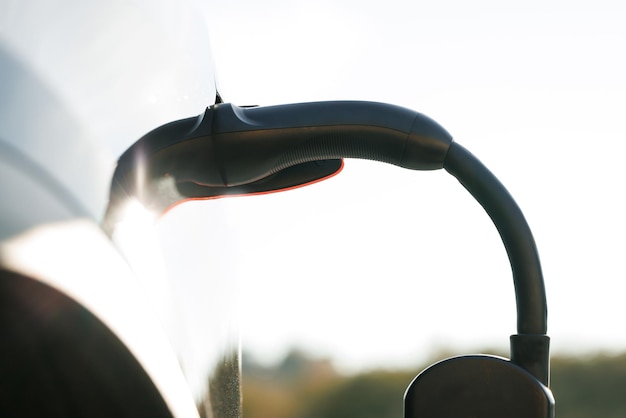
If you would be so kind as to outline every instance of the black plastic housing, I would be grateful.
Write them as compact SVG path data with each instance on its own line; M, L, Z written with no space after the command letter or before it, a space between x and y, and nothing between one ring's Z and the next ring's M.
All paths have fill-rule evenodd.
M483 355L469 355L446 359L431 366L418 375L410 384L405 394L404 418L444 418L467 417L494 418L554 418L554 400L550 390L524 369L503 358Z
M202 115L173 122L153 130L138 141L120 157L111 186L110 203L105 219L105 229L110 230L119 218L121 207L129 196L137 197L147 208L160 213L172 205L189 198L212 198L233 194L239 195L281 190L327 178L341 169L340 160L344 158L363 158L394 164L405 168L430 170L441 168L452 138L440 125L423 115L405 108L381 103L380 102L318 102L265 107L242 108L229 104L217 104L207 109Z

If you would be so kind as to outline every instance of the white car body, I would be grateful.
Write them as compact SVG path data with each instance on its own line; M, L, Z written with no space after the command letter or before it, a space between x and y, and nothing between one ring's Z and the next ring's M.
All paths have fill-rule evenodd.
M106 206L111 178L117 157L143 134L162 123L199 113L215 102L216 92L210 48L203 18L190 2L110 1L0 1L0 229L0 294L7 299L1 314L3 333L21 338L3 338L0 415L93 416L149 415L190 417L198 416L198 388L190 388L179 363L182 354L176 351L143 287L100 225Z

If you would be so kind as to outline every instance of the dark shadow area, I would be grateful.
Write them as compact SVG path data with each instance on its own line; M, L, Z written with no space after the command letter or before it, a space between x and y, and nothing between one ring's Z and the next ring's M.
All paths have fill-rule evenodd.
M0 416L13 417L171 417L170 411L152 382L138 362L117 337L99 320L83 307L65 295L42 283L6 270L0 270L0 329L2 333L0 340Z

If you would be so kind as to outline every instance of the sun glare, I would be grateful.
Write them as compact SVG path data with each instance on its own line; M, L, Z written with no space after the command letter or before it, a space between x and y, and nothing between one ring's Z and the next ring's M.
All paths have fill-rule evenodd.
M113 240L123 253L131 265L138 264L140 265L149 264L155 253L156 237L154 226L156 216L147 210L139 201L133 199L128 202L123 211L123 215L120 221L116 226L113 233Z
M149 211L137 200L130 200L124 210L124 215L121 220L116 226L113 235L113 240L124 256L148 294L150 300L165 322L171 317L172 302L170 285L167 276L163 256L155 226L157 218L155 214Z
M133 229L143 229L147 227L151 229L156 219L156 216L145 208L140 202L135 199L128 200L129 201L124 209L124 215L121 222L119 224L116 229L116 234L121 230L127 231Z

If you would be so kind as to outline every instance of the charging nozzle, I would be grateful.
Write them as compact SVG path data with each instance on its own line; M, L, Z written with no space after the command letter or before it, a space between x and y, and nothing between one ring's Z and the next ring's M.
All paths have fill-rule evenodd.
M341 170L343 158L358 158L382 161L411 169L441 169L452 138L442 127L426 116L402 107L372 102L317 102L276 106L244 108L222 103L210 107L202 115L169 123L154 130L143 137L120 157L114 176L105 226L115 223L117 203L133 195L149 209L159 213L184 200L217 198L229 195L246 195L284 190L326 179Z

